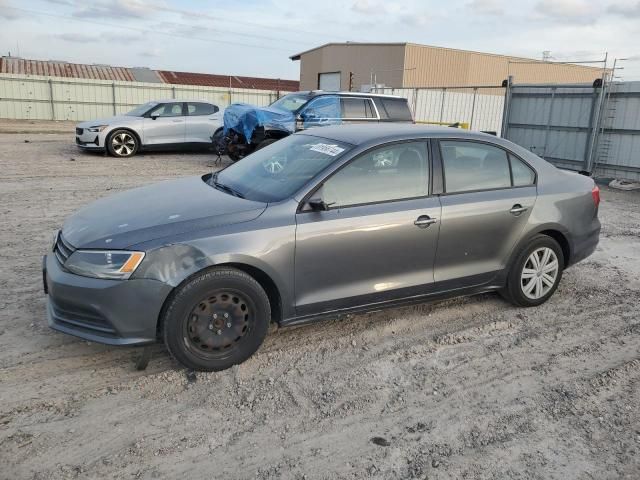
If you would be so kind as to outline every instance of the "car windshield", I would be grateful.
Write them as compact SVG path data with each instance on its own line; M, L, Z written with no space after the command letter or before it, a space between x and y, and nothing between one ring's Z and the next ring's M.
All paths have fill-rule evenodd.
M291 112L295 112L306 103L309 99L309 95L295 94L287 94L274 102L269 106L271 107Z
M147 102L147 103L140 105L132 110L126 113L125 115L130 116L142 116L146 113L152 108L159 104L157 103L159 102Z
M264 202L277 202L290 197L315 176L352 148L350 144L315 136L296 134L280 140L251 154L214 175L209 183L215 187L246 199Z

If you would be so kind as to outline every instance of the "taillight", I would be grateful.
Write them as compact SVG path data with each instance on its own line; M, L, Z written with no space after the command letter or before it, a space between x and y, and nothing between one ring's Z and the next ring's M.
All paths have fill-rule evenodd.
M592 197L596 208L599 206L600 200L600 190L598 186L596 185L594 185L594 186L591 193L592 193Z

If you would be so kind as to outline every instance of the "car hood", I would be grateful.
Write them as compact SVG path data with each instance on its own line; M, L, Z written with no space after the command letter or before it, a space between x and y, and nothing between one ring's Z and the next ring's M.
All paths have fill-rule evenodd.
M238 198L209 186L202 177L196 176L158 183L126 191L100 199L83 208L68 218L63 227L62 234L67 241L76 248L101 249L125 249L133 245L157 239L199 230L248 221L258 217L264 210L268 204Z
M136 122L143 121L143 117L130 116L124 115L114 116L105 118L87 121L76 124L78 128L87 128L100 125L113 125L117 124L120 125L125 124L130 124Z

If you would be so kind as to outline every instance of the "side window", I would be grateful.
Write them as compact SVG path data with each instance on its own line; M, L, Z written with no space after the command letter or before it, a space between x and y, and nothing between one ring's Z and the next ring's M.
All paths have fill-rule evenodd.
M513 155L509 155L511 166L513 181L513 186L524 186L533 185L535 181L535 174L533 170L527 165L522 161Z
M219 111L219 108L215 105L207 103L199 102L188 102L187 107L188 115L193 116L206 115L210 115L215 113Z
M321 189L320 195L325 202L333 207L340 207L397 200L419 197L428 195L429 175L429 169L426 142L409 142L400 144L395 144L377 148L358 157L327 180Z
M170 103L162 104L157 107L150 112L150 116L155 114L161 117L170 117L181 116L183 115L182 110L183 106L182 102L178 102L174 103Z
M321 96L312 100L302 109L301 114L305 119L340 119L340 107L339 98L334 96Z
M366 98L352 98L349 97L341 99L342 107L342 118L347 119L358 119L375 118L373 112L373 108L370 104L370 100Z
M504 188L511 188L511 180L509 162L506 151L486 144L464 141L442 141L440 144L443 163L445 183L445 191L449 193Z

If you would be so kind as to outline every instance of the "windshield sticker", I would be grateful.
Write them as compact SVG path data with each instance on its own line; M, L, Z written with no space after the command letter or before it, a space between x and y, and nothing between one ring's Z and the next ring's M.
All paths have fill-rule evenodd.
M330 156L336 156L344 151L345 149L333 144L317 143L319 144L312 145L310 149L312 151L323 153Z

